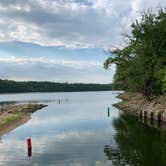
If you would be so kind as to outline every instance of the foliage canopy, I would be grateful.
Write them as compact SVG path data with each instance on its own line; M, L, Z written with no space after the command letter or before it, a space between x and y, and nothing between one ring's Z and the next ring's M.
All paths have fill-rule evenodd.
M116 64L116 73L114 77L114 84L115 88L118 88L126 90L140 92L149 100L152 95L160 94L166 91L166 12L164 9L160 9L157 13L152 13L154 12L149 11L142 13L142 20L136 20L132 23L131 28L131 35L124 36L128 39L127 45L122 49L118 49L111 51L110 57L105 61L104 66L107 70L111 64Z
M112 90L112 85L110 84L94 84L72 83L65 83L47 82L39 82L33 81L23 82L19 82L8 80L1 80L0 78L0 93L7 93L24 92L64 92L81 91L107 91Z

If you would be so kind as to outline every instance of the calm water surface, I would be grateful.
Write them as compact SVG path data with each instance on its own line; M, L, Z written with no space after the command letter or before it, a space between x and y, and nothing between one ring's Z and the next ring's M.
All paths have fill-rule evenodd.
M114 92L76 92L74 93L38 93L12 94L0 95L0 102L33 102L46 103L48 106L34 113L28 122L12 131L2 136L1 135L0 152L0 165L11 166L23 166L30 165L39 166L37 165L46 166L108 166L115 165L119 166L123 165L140 166L162 166L166 165L166 136L165 132L152 128L141 123L135 118L121 112L111 105L119 101ZM28 158L27 154L26 139L27 137L31 137L33 146L32 151L32 156ZM107 110L110 106L110 113L109 117ZM59 99L61 100L59 104Z

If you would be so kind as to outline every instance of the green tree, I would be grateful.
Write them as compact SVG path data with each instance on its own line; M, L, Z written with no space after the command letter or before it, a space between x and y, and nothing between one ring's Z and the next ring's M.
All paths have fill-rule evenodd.
M129 42L123 49L119 49L111 51L110 57L105 61L104 66L107 70L111 64L115 63L117 67L116 73L114 77L114 85L117 85L123 87L123 89L133 91L141 92L147 100L151 100L151 95L156 94L162 93L163 81L165 73L164 72L164 66L166 63L166 13L164 9L160 9L156 15L150 11L143 13L141 21L136 20L136 21L132 23L131 28L131 35L125 35Z
M0 78L0 93L7 93L24 92L63 92L80 91L108 91L112 90L112 84L95 84L73 83L65 83L47 82L38 82L34 81L24 82L19 82L8 80L1 80Z
M164 71L165 75L163 79L162 90L164 92L166 92L166 66Z

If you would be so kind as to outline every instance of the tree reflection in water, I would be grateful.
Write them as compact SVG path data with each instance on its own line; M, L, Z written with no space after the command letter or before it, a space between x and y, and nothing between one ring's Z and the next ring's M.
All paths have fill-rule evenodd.
M114 165L122 166L120 165L145 166L166 166L166 131L162 131L158 129L154 128L148 126L138 122L137 118L127 114L123 113L122 113L118 119L114 119L113 124L114 127L116 131L116 133L114 136L117 146L116 148L111 145L106 145L104 148L104 152L105 154L108 158L108 160L111 160Z

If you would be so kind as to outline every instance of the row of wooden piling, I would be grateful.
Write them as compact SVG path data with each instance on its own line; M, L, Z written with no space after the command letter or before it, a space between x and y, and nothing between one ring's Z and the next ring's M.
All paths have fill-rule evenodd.
M152 112L154 111L149 112L145 110L146 111L140 110L139 114L140 116L140 118L149 119L152 121L154 120L159 122L166 121L166 114L163 113L165 112ZM110 115L110 110L109 106L107 110L108 114L108 118Z
M149 112L141 110L140 109L139 116L140 114L140 118L146 118L144 119L149 118L147 119L158 121L158 122L165 121L165 116L164 112Z
M68 102L69 101L68 97L67 99L58 99L58 103L60 104L65 101Z

